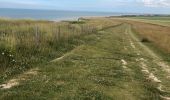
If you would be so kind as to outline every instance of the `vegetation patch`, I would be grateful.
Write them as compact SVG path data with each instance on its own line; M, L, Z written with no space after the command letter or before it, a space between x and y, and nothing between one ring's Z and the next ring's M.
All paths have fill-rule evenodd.
M154 52L145 50L146 48L142 46L142 42L149 45L155 44L155 48L160 47L158 42L165 43L165 41L156 40L157 36L154 34L159 34L159 30L154 30L150 31L149 28L156 29L155 26L148 24L130 22L109 18L96 18L87 21L82 20L86 22L82 24L76 23L63 22L55 23L57 22L28 21L12 21L14 22L0 20L2 24L0 26L0 44L3 44L0 50L0 60L2 64L4 61L8 62L3 64L3 68L5 74L1 74L0 86L9 89L0 89L0 99L28 100L32 99L43 100L53 99L58 100L121 100L161 100L160 95L165 96L169 96L168 92L165 94L157 89L157 84L146 76L142 71L147 71L141 68L140 59L148 65L147 73L148 72L154 73L149 77L156 78L152 76L155 75L161 80L162 85L166 86L167 90L169 89L168 80L164 77L162 77L161 68L155 62L155 56L149 54ZM147 37L148 40L144 39L141 41L140 39L136 39L131 35L134 33L139 33L141 37ZM32 66L39 68L28 71ZM15 58L16 63L11 63L9 62ZM132 32L131 28L133 25L134 31ZM18 73L22 73L23 74L15 75ZM158 28L162 30L162 26ZM150 28L144 27L147 25ZM123 68L124 65L127 69ZM13 57L9 56L13 54ZM152 43L148 42L152 41Z
M69 21L70 24L85 24L85 21Z
M141 42L148 43L152 42L147 38L145 37L141 39Z

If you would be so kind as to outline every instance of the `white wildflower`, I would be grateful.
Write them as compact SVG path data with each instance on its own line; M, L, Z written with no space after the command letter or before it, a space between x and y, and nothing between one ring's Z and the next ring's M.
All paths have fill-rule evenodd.
M3 55L6 53L2 52L2 56Z

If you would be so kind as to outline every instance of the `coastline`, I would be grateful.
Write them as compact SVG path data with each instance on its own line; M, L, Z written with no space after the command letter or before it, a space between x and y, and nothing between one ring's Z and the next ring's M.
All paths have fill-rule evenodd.
M0 8L0 19L4 19L21 20L31 20L35 21L39 20L46 21L53 21L57 22L65 20L77 20L77 19L82 17L85 18L98 17L115 16L119 16L123 14L123 13L106 12L96 12L80 11L70 11L54 10L38 10L34 9L36 10L26 9L7 9L3 8L5 9Z
M56 22L69 21L76 21L80 18L91 19L95 18L99 18L110 17L108 16L82 16L76 17L72 17L68 18L70 17L66 18L61 18L51 19L47 20L49 19L41 19L27 18L17 18L19 19L7 17L1 17L0 15L0 20L13 20L17 21L24 20L37 21L49 21Z

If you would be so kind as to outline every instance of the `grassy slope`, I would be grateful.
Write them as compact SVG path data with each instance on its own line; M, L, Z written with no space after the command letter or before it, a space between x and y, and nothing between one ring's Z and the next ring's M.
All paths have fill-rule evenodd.
M75 48L72 50L64 47L63 48L70 50L64 57L55 62L43 63L33 67L38 67L38 75L31 76L27 75L25 80L20 80L20 85L6 90L0 90L0 99L4 100L53 100L86 100L84 99L93 100L156 100L160 100L160 95L169 96L170 87L168 79L169 74L159 66L158 66L157 62L162 62L162 59L149 49L140 42L133 33L134 33L130 26L127 24L123 24L114 26L108 20L104 21L96 20L96 23L100 23L97 27L103 27L97 34L93 34L85 35L76 39L72 40L66 44L66 47L69 45ZM152 73L162 81L161 85L165 92L160 91L156 88L160 85L150 80L148 80L148 76L142 73L141 67L143 62L137 60L142 58L144 59L150 73ZM126 66L122 64L122 58L127 62ZM135 44L135 48L132 46L131 41ZM104 27L105 24L108 25L108 23L112 25ZM89 23L94 25L94 22ZM137 54L140 53L140 55Z
M150 17L146 17L142 18L134 18L136 22L135 21L136 25L132 23L134 23L135 22L127 21L131 23L134 35L141 41L142 38L151 35L154 37L158 37L157 40L148 42L144 42L141 44L145 46L143 47L146 48L152 51L153 52L148 54L152 58L147 60L151 63L149 63L149 70L150 70L163 82L160 84L164 84L162 86L163 90L166 90L161 94L165 95L169 95L170 91L169 78L168 78L170 75L169 68L168 64L170 63L170 58L169 60L170 53L165 50L165 48L163 50L163 47L159 47L159 45L163 45L163 44L167 47L166 48L169 48L169 43L163 43L165 39L168 38L169 38L169 34L167 30L165 29L169 29L169 21L170 21L169 17L164 18L154 17L156 18ZM167 66L167 67L164 69L161 65L160 67L159 63L162 62L166 63L164 67ZM139 23L137 23L141 21L141 20L139 19L143 19L146 21L142 21L145 25L144 26ZM152 23L150 24L151 25L145 23ZM148 27L151 26L149 25L153 26L153 29L152 27ZM149 30L151 31L153 32L149 32ZM152 54L155 56L151 56ZM148 53L144 52L141 52L144 53ZM165 100L167 100L166 98ZM167 34L164 34L165 33ZM168 40L169 42L169 39Z
M146 56L142 58L146 59L145 60L146 65L148 66L148 70L152 73L160 80L161 80L161 83L157 84L156 85L155 87L160 87L161 85L161 91L159 91L161 95L164 95L169 97L170 95L170 86L169 81L170 71L169 73L170 68L168 64L169 64L169 60L168 59L169 55L166 52L162 51L158 48L152 43L143 42L139 41L140 37L139 38L139 34L135 33L136 31L131 30L130 34L132 38L133 38L136 43L137 46L138 44L138 49L137 51L142 53L142 55ZM161 62L164 65L160 65ZM153 86L153 84L155 85L155 83L151 83ZM168 99L164 99L162 100L166 100Z
M73 49L76 46L82 43L81 41L77 41L84 35L87 35L92 33L92 34L106 26L112 26L120 23L121 22L111 21L107 19L103 19L98 18L100 19L87 20L83 21L83 23L75 21L73 23L72 21L66 22L56 22L58 23L44 21L40 21L20 20L10 20L0 19L0 24L1 22L0 29L0 64L1 62L0 71L0 83L12 77L16 74L21 73L26 70L32 68L40 63L48 62L52 59L59 57L68 51ZM15 61L17 62L13 62L13 60Z
M140 65L136 61L136 59L142 57L148 60L151 60L150 56L147 51L145 51L130 35L124 34L131 31L125 31L128 29L128 25L122 25L115 27L110 27L109 29L100 31L98 34L93 34L83 37L84 44L77 47L73 50L68 53L64 58L56 62L45 64L39 65L39 70L38 74L28 80L21 81L20 85L12 88L8 90L0 90L0 99L29 100L31 99L36 100L53 100L51 99L60 100L83 100L87 99L96 100L159 100L159 92L156 88L155 84L151 82L146 80L146 78L141 71ZM136 54L136 51L132 48L130 44L129 39L131 39L135 44L139 51L144 52L140 56ZM127 69L123 68L121 58L128 62ZM148 63L153 66L154 63Z
M156 26L154 31L153 29L151 34L153 34L155 35L151 35L153 36L161 38L162 39L156 40L155 38L155 41L153 41L148 40L150 41L148 42L143 42L143 44L144 44L148 47L154 52L160 56L163 57L161 58L168 62L170 62L170 57L169 59L170 53L166 50L167 48L170 48L169 45L169 43L163 43L164 41L161 40L165 40L165 38L169 38L168 35L169 34L162 34L164 32L163 30L165 29L161 29L157 28L158 30L162 30L162 32L161 34L156 34L154 33L161 33L156 31ZM134 25L133 24L132 29L137 38L139 38L140 42L144 37L149 37L150 32L147 32L146 28L143 28L143 31L145 31L145 34L144 34L138 30L133 27L137 27ZM167 47L166 48L165 50L165 48L159 46L159 45L163 45L163 44ZM156 41L160 41L158 44L158 42L156 43L154 42ZM168 41L170 40L168 39L167 39Z
M153 23L149 21L159 20L166 21L168 22L170 18L170 17L131 17L129 18L116 18L116 20L120 20L124 22L126 22L132 25L132 29L135 34L136 34L140 41L145 38L150 41L148 42L144 42L144 44L148 46L151 49L157 54L159 55L165 60L169 62L170 60L169 55L170 57L169 49L170 51L169 41L170 43L169 39L170 41L170 36L169 34L170 28L165 25L165 22L164 25L162 25L159 23ZM142 21L140 20L143 19L148 19L144 21ZM115 19L114 17L113 19Z
M126 17L128 18L124 18L130 20L139 21L147 23L156 24L164 26L168 26L169 28L170 24L170 17Z

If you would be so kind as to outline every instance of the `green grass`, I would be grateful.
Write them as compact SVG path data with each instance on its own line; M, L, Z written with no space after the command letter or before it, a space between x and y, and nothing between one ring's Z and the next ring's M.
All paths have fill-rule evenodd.
M71 24L84 24L86 22L84 21L67 21Z
M115 27L111 27L106 30L101 31L96 34L87 35L79 39L79 41L83 41L84 44L76 47L71 51L70 51L68 55L62 59L56 62L44 64L41 64L38 66L40 70L38 75L33 76L31 79L27 80L21 82L19 86L14 87L8 90L0 90L0 98L3 99L26 100L31 100L29 99L38 100L52 100L50 99L59 100L126 100L160 100L159 95L159 91L156 90L155 86L151 83L146 81L146 79L141 71L140 66L136 64L135 60L137 56L129 44L128 39L129 38L125 36L124 32L126 28L126 25L123 25ZM121 59L125 59L128 63L128 71L122 67ZM128 50L124 50L124 46L127 46Z
M74 44L78 45L77 39L83 37L81 36L96 33L96 31L101 29L105 26L111 26L115 25L121 22L116 22L105 19L96 19L90 20L72 21L56 22L46 21L42 21L22 20L18 20L0 19L0 46L0 62L2 63L0 67L1 69L1 76L4 78L3 76L5 75L5 77L11 76L16 73L21 73L26 70L42 62L46 62L52 59L59 57L68 51L74 48L75 45L71 45ZM10 75L6 75L6 73L10 73ZM11 70L15 70L12 73ZM17 69L22 69L20 70Z
M74 48L74 45L78 45L77 40L80 37L86 34L92 33L96 33L96 28L81 22L81 26L77 23L71 24L67 22L61 22L55 23L57 22L43 21L19 20L17 20L0 19L0 24L1 22L0 29L0 51L1 75L3 78L7 76L11 76L14 74L20 73L42 62L45 62L55 58L55 57L59 57L68 51ZM12 73L11 70L15 70Z
M62 22L58 24L55 23L56 27L60 27L61 36L60 38L59 38L53 39L55 32L51 31L54 28L49 28L48 26L52 24L51 22L36 22L24 21L12 23L9 21L0 23L8 23L6 27L2 25L0 28L4 30L4 28L10 29L9 24L16 25L16 23L20 25L26 25L35 23L39 23L45 25L41 29L45 32L40 39L42 39L44 44L34 47L32 42L27 48L27 44L20 44L20 49L12 48L8 44L7 42L1 41L4 46L1 46L0 52L5 52L5 56L2 57L0 61L4 62L5 60L4 66L9 66L8 69L4 68L5 72L3 70L1 73L0 84L4 83L11 79L22 78L26 80L20 80L18 86L15 86L9 89L0 89L0 99L3 100L161 100L160 95L169 96L170 94L169 92L162 92L157 89L158 84L152 81L148 80L148 76L142 73L141 63L136 59L144 58L148 67L149 72L151 72L161 80L165 90L168 91L170 90L169 81L165 78L168 74L162 70L162 68L156 64L154 56L149 53L146 49L146 47L141 46L140 43L157 48L152 45L152 42L146 43L140 41L139 36L133 29L131 31L132 26L124 21L115 20L103 18L97 19L90 19L84 23L77 23L77 21L69 23L70 22ZM23 74L30 68L38 68L38 75L27 75ZM16 58L11 58L10 54L14 55L20 62L18 61L11 65L16 65L16 68L11 67L10 61ZM21 28L16 28L19 32L22 31L26 33L28 30ZM27 59L32 62L27 64L21 62L21 61ZM127 62L126 68L124 68L122 63L122 59ZM26 35L23 39L24 43L28 43ZM132 47L130 40L135 44L135 48ZM16 53L19 49L22 55ZM43 40L46 35L48 38L47 40ZM158 56L163 54L155 52ZM12 35L7 31L9 35L8 38ZM44 29L46 26L50 29ZM30 30L28 35L32 34ZM136 54L140 51L140 55ZM25 70L22 66L26 66ZM59 60L56 59L62 56ZM27 60L22 62L28 62ZM54 60L57 61L50 62ZM61 38L63 36L65 38Z

